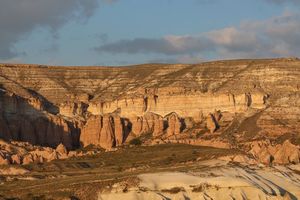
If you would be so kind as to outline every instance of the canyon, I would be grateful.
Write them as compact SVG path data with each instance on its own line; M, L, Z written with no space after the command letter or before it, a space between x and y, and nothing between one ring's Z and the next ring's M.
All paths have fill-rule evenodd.
M300 60L296 58L279 58L277 59L253 59L214 61L195 64L147 64L117 67L97 66L54 66L19 64L0 64L0 199L114 199L118 198L131 199L223 199L299 199L300 177Z
M299 92L300 84L300 61L296 58L240 60L218 61L190 65L184 64L147 64L134 66L114 67L68 67L33 65L17 64L0 64L0 138L6 141L21 141L36 145L55 148L62 143L68 151L91 145L99 146L105 149L110 149L128 143L137 137L145 145L172 143L181 143L226 148L239 148L248 153L255 142L268 141L268 146L273 147L291 142L297 150L300 140L299 128L300 110ZM274 157L276 150L271 154L267 147L266 151L270 158L265 162L278 161ZM294 160L299 161L299 150Z

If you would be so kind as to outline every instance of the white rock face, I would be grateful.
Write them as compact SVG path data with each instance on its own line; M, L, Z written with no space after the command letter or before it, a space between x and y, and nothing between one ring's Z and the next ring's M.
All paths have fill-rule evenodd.
M146 174L142 174L138 176L140 181L138 187L128 188L127 193L117 189L112 192L99 195L98 199L104 200L119 199L129 200L152 199L156 200L171 199L181 200L186 199L197 199L226 200L232 199L241 200L245 199L258 200L262 199L271 200L296 199L300 197L300 175L292 171L292 168L297 170L298 166L288 167L266 168L262 169L256 168L246 170L241 167L236 167L228 166L226 162L216 161L208 162L202 164L208 167L200 172L187 173L177 172L169 172ZM218 168L210 168L210 167L218 165ZM284 176L281 174L289 174L289 176Z

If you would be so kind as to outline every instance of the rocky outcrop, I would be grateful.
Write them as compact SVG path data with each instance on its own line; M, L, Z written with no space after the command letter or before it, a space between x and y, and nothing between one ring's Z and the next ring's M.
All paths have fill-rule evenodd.
M91 116L88 120L84 127L82 128L80 137L80 141L82 144L82 146L86 146L90 144L99 145L100 145L100 135L102 127L102 116L98 115L99 116Z
M273 163L284 164L291 163L296 164L300 163L300 147L293 144L289 141L287 140L282 144L275 147L274 159Z
M114 125L114 131L116 146L119 146L123 144L124 140L125 133L124 126L122 120L119 116L115 116L113 117Z
M76 156L77 157L89 155L94 155L102 152L98 150L72 151L68 151L63 144L59 144L55 149L53 148L47 147L35 146L27 142L15 142L9 143L0 140L0 165L7 165L11 164L16 165L25 165L33 163L39 163L50 162L57 159L65 159Z
M59 105L59 113L64 116L72 118L77 117L81 118L85 117L88 105L82 102L71 102L67 101Z
M121 117L116 114L109 114L104 116L91 116L88 120L86 124L82 129L80 140L83 146L86 146L90 144L98 145L104 148L109 149L114 146L118 146L124 143L126 138L131 130L131 126L130 122L126 119L122 119Z
M164 130L164 122L163 117L154 113L149 113L151 112L144 114L143 127L143 132L146 133L153 133L151 134L155 137L158 136L162 134Z
M209 114L206 119L206 126L212 134L213 133L219 128L219 127L218 123L213 114Z
M131 118L132 128L132 133L137 136L140 136L143 130L143 117L137 117L139 116Z
M115 144L114 126L113 118L109 115L107 115L103 117L103 125L100 134L100 146L106 149L108 149L112 148Z
M66 148L63 144L59 144L56 148L57 153L61 154L62 155L67 155L67 153L68 153Z
M299 123L295 123L300 118L299 87L299 60L281 59L270 60L244 60L211 62L192 65L144 65L132 67L71 67L65 68L49 66L0 64L0 137L8 141L13 140L26 141L31 143L55 148L61 143L69 150L79 147L81 142L83 147L92 144L108 148L126 143L127 138L139 137L145 134L151 135L156 139L162 140L175 138L179 141L190 142L197 144L214 139L224 140L225 144L246 140L259 138L263 136L274 139L280 136L292 133L299 134ZM249 129L239 128L243 120ZM207 128L212 133L218 130L217 134L208 134ZM250 112L259 113L254 118ZM246 118L251 118L248 126ZM266 160L270 160L266 152ZM231 117L222 117L223 114ZM175 113L166 118L170 113Z
M209 130L212 134L213 133L218 129L219 129L220 125L219 127L219 122L222 117L221 111L219 110L213 113L209 113L209 114L206 119L206 126Z
M250 153L260 162L269 165L273 163L280 164L287 164L291 163L295 164L299 163L300 159L300 147L293 144L290 141L286 140L285 142L281 144L273 145L268 141L260 141L252 142L251 144L251 148Z
M175 113L171 113L170 115L166 116L166 118L168 123L167 134L168 136L177 135L181 133L182 126L182 122L180 120L179 116Z
M74 124L68 122L64 119L59 116L48 113L44 111L44 107L45 107L39 99L32 97L28 97L28 99L18 96L13 93L1 91L0 96L0 120L1 138L8 140L13 140L29 142L32 144L38 144L48 146L55 147L62 142L68 149L72 149L76 146L76 142L74 142L73 133L75 130Z

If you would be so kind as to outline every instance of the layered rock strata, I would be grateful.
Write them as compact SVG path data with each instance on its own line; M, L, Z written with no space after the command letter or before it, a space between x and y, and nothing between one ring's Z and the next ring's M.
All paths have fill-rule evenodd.
M194 144L210 144L212 140L220 141L230 147L234 143L260 139L265 136L280 144L284 143L282 138L288 138L298 142L299 124L297 120L300 116L299 106L300 70L300 60L292 58L280 59L243 60L220 61L190 65L175 64L170 65L156 64L122 67L59 67L49 66L0 64L0 137L6 140L19 140L56 148L61 142L68 150L91 144L99 145L106 149L128 142L131 138L151 135L153 139L164 141L190 141Z

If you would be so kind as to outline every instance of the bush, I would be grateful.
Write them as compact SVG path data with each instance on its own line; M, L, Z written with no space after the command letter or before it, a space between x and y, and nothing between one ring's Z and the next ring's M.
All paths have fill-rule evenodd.
M139 146L143 143L142 142L139 138L135 138L133 139L128 143L131 145Z
M165 193L176 194L180 192L184 192L186 190L184 188L178 187L174 187L170 189L166 189L160 190Z

